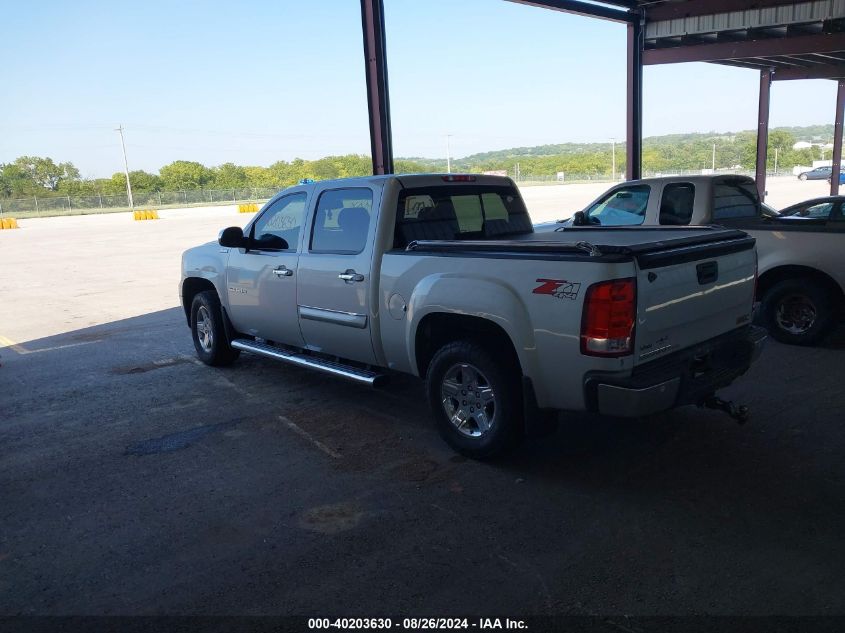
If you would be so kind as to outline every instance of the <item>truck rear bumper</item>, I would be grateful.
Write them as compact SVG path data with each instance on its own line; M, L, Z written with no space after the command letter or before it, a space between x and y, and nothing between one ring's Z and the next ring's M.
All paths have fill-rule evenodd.
M753 326L747 326L687 349L636 367L630 376L624 377L607 373L590 373L585 378L585 399L588 409L602 414L621 417L640 417L687 404L696 404L719 389L725 387L747 371L752 363L760 356L766 339L766 330Z

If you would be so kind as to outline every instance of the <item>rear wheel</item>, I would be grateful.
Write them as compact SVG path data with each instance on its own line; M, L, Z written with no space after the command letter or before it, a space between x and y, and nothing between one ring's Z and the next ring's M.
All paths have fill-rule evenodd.
M224 329L222 310L217 295L214 291L208 290L199 293L194 297L191 307L191 326L192 336L197 355L202 362L212 366L222 366L230 364L239 357L239 351L231 348Z
M806 181L808 177L807 176L805 173L803 173L799 175L799 179L803 181Z
M473 458L482 459L498 456L515 447L523 433L521 393L516 369L496 360L482 345L469 341L448 343L436 353L429 366L426 379L427 394L440 434L456 451Z
M834 318L835 302L824 287L812 279L789 279L778 282L768 290L762 300L762 316L769 333L777 340L788 344L809 345L816 343L825 335Z

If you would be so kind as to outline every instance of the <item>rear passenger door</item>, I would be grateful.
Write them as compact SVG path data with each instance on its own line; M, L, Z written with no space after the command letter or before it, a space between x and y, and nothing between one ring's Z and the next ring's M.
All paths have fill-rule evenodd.
M304 247L305 252L300 259L298 275L298 306L300 327L307 348L352 360L370 364L376 363L371 337L372 308L371 303L373 247L379 192L373 188L363 186L322 190L319 195L310 220L310 233Z

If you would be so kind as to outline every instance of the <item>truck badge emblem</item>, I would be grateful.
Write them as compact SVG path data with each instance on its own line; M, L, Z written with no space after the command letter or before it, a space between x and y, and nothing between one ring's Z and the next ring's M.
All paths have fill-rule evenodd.
M536 279L537 282L542 284L533 290L533 294L537 294L550 295L558 299L567 299L574 300L577 298L581 284L580 282L572 282L565 280L543 279Z

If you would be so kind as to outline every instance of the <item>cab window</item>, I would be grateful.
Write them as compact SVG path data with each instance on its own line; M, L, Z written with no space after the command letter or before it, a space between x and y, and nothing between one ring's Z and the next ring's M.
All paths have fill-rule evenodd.
M713 221L741 218L758 218L760 208L757 191L754 182L723 182L714 184Z
M297 249L306 203L306 194L302 192L280 198L269 204L254 224L252 230L252 247L256 250L293 251Z
M320 195L314 219L310 248L311 252L346 254L358 254L364 250L370 226L373 200L372 191L368 188L348 188L344 189L327 190Z
M672 183L665 186L662 193L659 217L659 224L664 225L688 225L692 218L695 196L695 186L690 183Z
M404 189L400 195L396 220L394 248L404 248L411 242L425 240L467 240L504 239L533 232L532 223L518 191L510 186L465 184Z
M651 189L649 185L631 185L614 190L598 202L587 209L584 213L590 224L610 226L642 225L645 219Z

